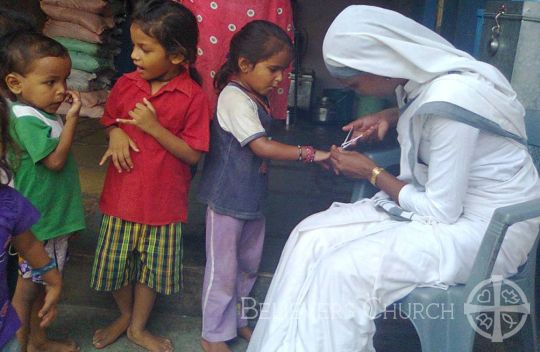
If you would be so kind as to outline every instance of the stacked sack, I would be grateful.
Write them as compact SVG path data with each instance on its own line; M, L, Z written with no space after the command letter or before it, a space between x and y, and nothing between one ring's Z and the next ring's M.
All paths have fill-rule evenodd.
M94 117L98 118L102 116L104 104L106 100L115 75L114 58L120 51L120 43L118 39L120 34L119 22L124 19L120 15L123 11L123 0L41 0L40 4L43 11L48 17L43 30L44 34L55 39L68 49L72 62L72 71L67 83L68 88L81 92L82 107L80 116ZM65 103L58 110L58 114L65 114L69 108L69 104Z

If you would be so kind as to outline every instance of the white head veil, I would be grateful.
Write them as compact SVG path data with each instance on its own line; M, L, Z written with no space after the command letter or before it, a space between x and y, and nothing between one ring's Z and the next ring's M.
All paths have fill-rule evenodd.
M326 33L323 45L323 54L324 60L331 74L339 78L347 78L365 72L387 77L408 79L408 83L398 92L398 103L401 98L415 99L404 113L413 114L423 104L436 101L452 103L494 122L504 130L525 139L524 111L507 79L493 66L476 60L468 54L457 49L439 35L416 22L396 12L372 6L353 5L348 7L337 16Z

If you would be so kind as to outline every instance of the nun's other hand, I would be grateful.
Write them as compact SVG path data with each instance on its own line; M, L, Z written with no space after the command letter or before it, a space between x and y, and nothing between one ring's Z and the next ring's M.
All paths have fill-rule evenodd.
M347 151L332 145L330 153L330 162L334 171L337 175L342 174L351 178L364 179L370 179L373 168L377 166L371 159L360 153L353 151Z

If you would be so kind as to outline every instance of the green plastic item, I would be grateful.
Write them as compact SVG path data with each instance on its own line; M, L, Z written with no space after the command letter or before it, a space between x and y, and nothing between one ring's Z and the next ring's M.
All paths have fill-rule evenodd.
M356 114L355 118L374 113L382 110L386 107L387 103L385 99L374 97L368 96L356 95Z

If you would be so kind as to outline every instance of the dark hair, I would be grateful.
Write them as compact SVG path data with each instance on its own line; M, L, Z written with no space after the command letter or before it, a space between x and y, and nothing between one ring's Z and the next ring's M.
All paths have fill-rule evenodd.
M0 8L0 37L16 31L36 31L36 26L33 20L25 15L23 13L7 9Z
M11 142L9 135L8 126L8 119L6 101L0 96L0 187L5 186L3 185L8 184L12 177L12 172L7 160L7 152L8 146Z
M292 41L284 30L275 24L264 20L256 20L248 23L238 32L231 39L229 52L227 57L227 61L223 64L215 76L214 81L214 86L218 92L226 86L230 79L231 75L239 72L238 61L240 57L246 58L250 63L254 65L269 58L283 50L288 50L292 53L293 47Z
M197 45L199 37L199 33L197 21L192 12L184 6L172 0L140 0L136 5L132 17L132 21L138 25L144 33L158 41L169 55L180 54L183 56L189 65L189 71L191 78L199 84L202 84L201 76L193 66L197 58Z
M69 57L68 51L59 43L53 39L39 33L31 31L19 31L8 34L0 39L0 62L2 62L0 69L0 74L2 87L7 91L7 87L5 82L5 78L9 73L14 72L24 75L30 70L32 63L36 60L46 57Z

